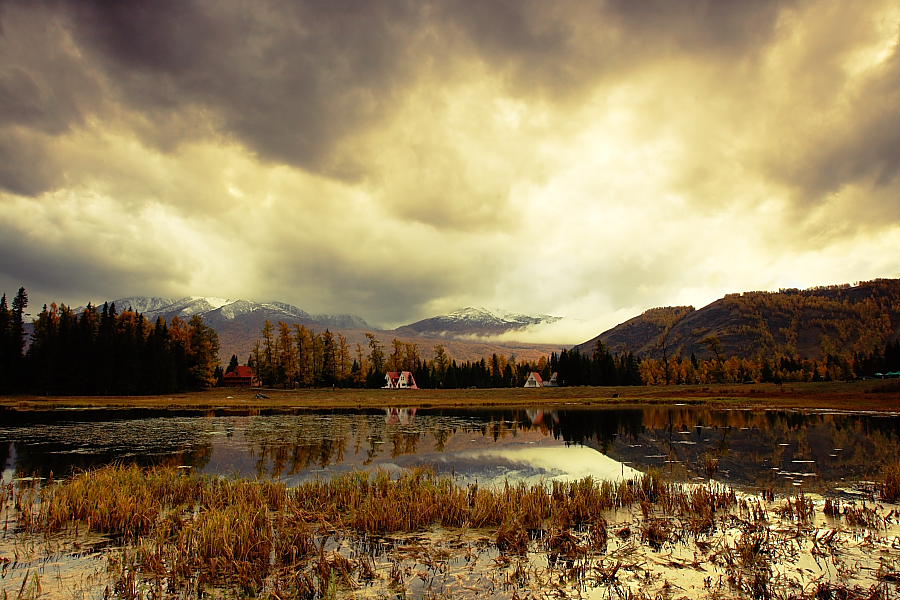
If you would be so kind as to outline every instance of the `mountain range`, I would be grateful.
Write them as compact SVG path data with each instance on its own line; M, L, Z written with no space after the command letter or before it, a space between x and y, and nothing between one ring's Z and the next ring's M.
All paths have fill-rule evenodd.
M281 321L342 329L364 329L373 328L363 319L355 315L345 314L310 314L291 304L280 302L269 302L259 303L246 300L232 300L213 297L187 297L176 299L160 297L145 297L139 296L123 298L113 301L118 310L129 309L142 313L148 318L155 319L160 316L169 319L176 316L187 318L196 314L201 315L206 323L214 327L221 324L234 321L246 320L259 321L260 325L266 320L274 322Z
M900 336L900 279L880 279L861 283L817 287L804 290L784 289L777 292L749 292L729 294L698 310L691 306L676 306L651 309L575 347L589 354L598 340L614 352L630 351L640 355L660 357L665 353L708 358L718 353L721 357L793 356L803 358L821 358L828 355L840 356L883 349L886 343L897 341Z
M502 309L490 309L474 307L466 307L447 314L425 319L397 328L398 332L413 332L420 335L451 337L460 336L493 336L524 329L530 326L553 323L558 321L562 318L548 315L542 315L532 316L506 311Z
M177 298L134 296L112 301L118 311L129 309L142 313L149 321L161 317L170 320L174 317L187 318L198 314L219 333L221 358L226 362L233 353L243 361L248 356L266 321L303 325L316 331L332 330L343 334L351 345L366 345L365 332L372 332L387 346L393 338L418 344L423 355L428 357L436 344L443 344L452 358L459 360L476 360L494 353L534 359L560 349L561 344L533 344L511 341L493 341L489 337L522 330L530 326L558 321L559 317L544 315L531 316L502 310L469 307L391 329L382 329L372 326L359 316L348 314L311 314L291 304L276 301L262 302L197 296Z
M759 291L729 294L699 309L689 306L672 306L651 309L576 346L581 351L589 354L599 340L614 353L629 351L641 356L694 355L698 358L738 356L749 357L781 355L810 358L875 351L900 338L900 279L880 279L860 283L766 292ZM564 345L506 341L517 333L525 335L529 327L555 323L561 318L548 315L527 315L496 309L469 307L386 330L373 327L358 315L311 314L291 304L280 302L258 302L207 297L164 298L160 297L128 297L115 300L116 309L132 308L150 318L199 315L218 332L223 361L235 353L243 362L249 354L265 322L297 323L319 332L327 328L344 335L352 346L366 344L365 332L372 332L388 347L393 338L418 344L421 354L428 359L435 345L442 344L455 360L476 360L494 353L533 360L560 350Z

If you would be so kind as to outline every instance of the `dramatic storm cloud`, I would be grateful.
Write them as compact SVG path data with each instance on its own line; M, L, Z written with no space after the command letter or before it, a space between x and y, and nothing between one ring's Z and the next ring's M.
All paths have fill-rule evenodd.
M37 302L59 300L72 304L127 295L204 295L285 300L313 312L350 312L387 326L472 304L568 316L575 325L542 333L553 341L578 342L653 305L706 303L727 292L835 283L900 275L900 9L894 1L540 1L238 1L73 2L12 0L0 3L0 289L9 293L24 284Z

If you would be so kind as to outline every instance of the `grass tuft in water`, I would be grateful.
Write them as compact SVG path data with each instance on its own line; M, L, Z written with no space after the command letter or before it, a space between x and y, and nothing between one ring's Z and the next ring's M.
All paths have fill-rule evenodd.
M879 495L882 500L889 502L897 502L900 498L900 463L894 463L885 468L882 481L878 488Z

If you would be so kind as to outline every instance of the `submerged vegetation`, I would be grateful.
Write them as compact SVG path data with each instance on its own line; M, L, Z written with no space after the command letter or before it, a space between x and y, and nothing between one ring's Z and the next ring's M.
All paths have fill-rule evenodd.
M767 598L897 598L899 574L896 551L896 512L874 504L827 501L821 515L812 499L802 493L776 501L772 494L745 495L715 483L688 485L669 483L653 473L617 483L589 479L533 485L461 486L426 469L409 470L394 478L385 472L354 472L329 480L308 481L290 489L273 480L240 480L200 476L183 469L109 466L58 482L23 481L4 486L4 522L17 540L103 535L119 546L108 550L107 596L126 598L202 597L208 594L276 598L330 598L367 591L382 597L563 597L596 588L609 598L668 598L675 589L693 596ZM7 563L0 579L6 591L20 584L19 597L25 597L27 574L20 581ZM853 561L868 561L868 570L853 572Z

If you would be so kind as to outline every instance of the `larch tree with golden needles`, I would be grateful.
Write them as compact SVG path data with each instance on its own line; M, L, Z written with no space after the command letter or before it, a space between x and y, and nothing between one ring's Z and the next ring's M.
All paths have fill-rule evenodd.
M372 333L368 332L365 335L367 339L370 351L369 356L369 369L366 373L366 383L367 387L380 387L384 381L386 364L385 360L384 345Z
M392 341L392 351L387 361L387 371L397 371L402 370L405 353L404 343L395 337Z
M215 384L215 369L218 364L219 343L217 334L212 328L206 325L200 315L193 315L189 322L189 337L190 341L188 354L189 370L192 380L192 385L198 387L209 387ZM137 325L140 326L142 319Z
M351 364L351 358L349 346L346 337L342 334L338 332L337 337L336 357L337 359L337 374L338 380L342 385L347 382L350 374Z
M304 326L300 324L294 324L294 339L297 355L297 377L298 381L301 386L309 386L313 384L312 353L313 349L312 347L311 332Z
M276 375L277 382L284 386L293 388L294 384L298 377L297 356L297 350L294 339L289 324L282 322L278 322L278 337L276 343L276 354L277 358Z
M320 384L325 385L335 385L337 372L336 349L334 335L327 329L321 334L322 362L322 370L320 380Z

